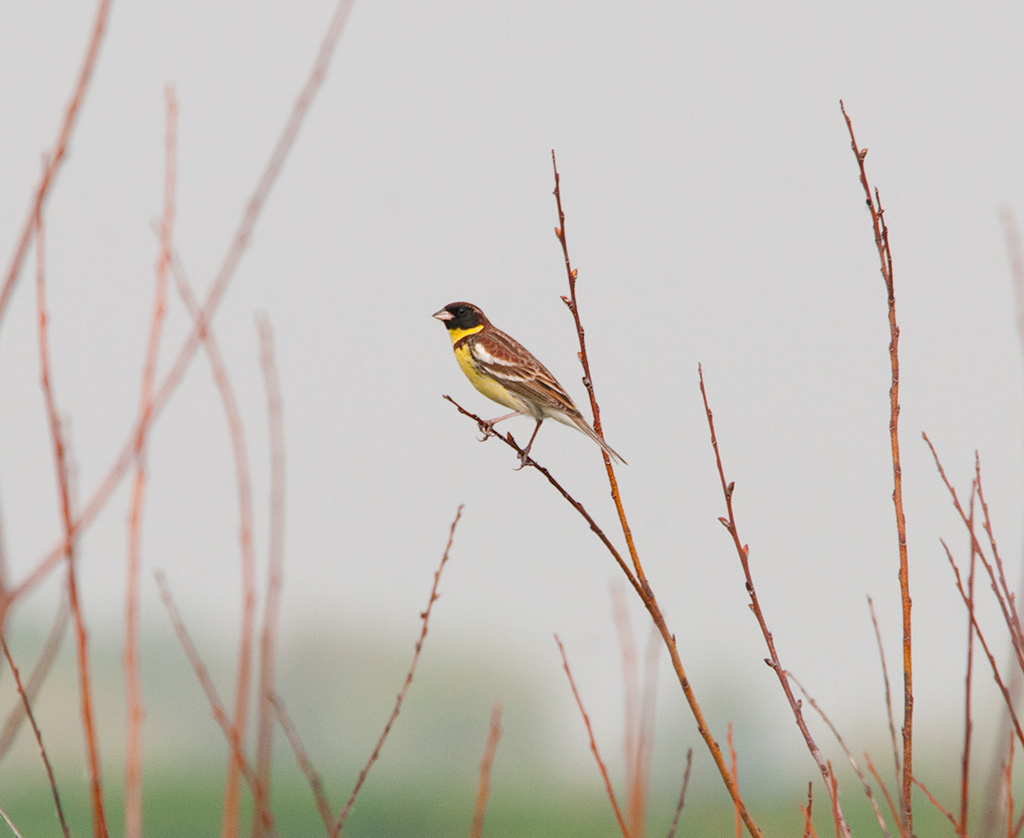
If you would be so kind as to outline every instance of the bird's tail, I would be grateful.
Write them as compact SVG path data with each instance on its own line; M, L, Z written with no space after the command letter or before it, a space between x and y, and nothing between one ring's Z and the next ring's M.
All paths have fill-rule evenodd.
M606 443L586 421L582 416L574 416L573 419L574 426L598 444L612 459L617 461L624 465L628 465L624 458L620 455Z

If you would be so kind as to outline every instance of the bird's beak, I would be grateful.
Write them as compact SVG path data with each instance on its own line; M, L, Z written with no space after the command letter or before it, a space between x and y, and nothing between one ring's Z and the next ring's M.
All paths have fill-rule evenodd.
M443 309L431 315L435 318L442 321L447 321L453 319L452 313L445 309Z

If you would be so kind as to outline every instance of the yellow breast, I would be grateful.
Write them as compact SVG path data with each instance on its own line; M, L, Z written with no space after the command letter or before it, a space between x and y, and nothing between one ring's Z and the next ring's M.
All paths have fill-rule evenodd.
M509 390L496 379L482 371L473 358L470 342L455 346L454 353L460 367L468 379L478 391L492 400L513 410L521 412L528 412L527 407L521 398ZM452 330L451 334L454 345L461 338L478 332L482 327L469 330Z

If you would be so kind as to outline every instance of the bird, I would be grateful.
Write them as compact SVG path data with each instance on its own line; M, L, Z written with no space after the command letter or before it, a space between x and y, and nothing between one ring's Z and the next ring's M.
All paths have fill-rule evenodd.
M593 440L611 457L625 465L626 461L604 441L586 421L565 390L543 364L517 341L493 325L479 307L467 302L452 302L431 316L444 323L452 340L455 357L462 371L479 392L514 412L481 423L487 433L498 422L521 414L535 419L536 425L527 445L520 455L520 463L524 465L543 420L550 418L577 429Z

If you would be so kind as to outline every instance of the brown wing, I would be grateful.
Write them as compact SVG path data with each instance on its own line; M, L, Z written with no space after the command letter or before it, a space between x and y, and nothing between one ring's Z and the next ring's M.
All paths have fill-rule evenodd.
M556 413L560 412L568 414L574 419L580 415L572 400L550 372L533 355L514 339L493 326L479 333L469 336L466 340L471 340L470 351L474 361L482 371L492 376L509 390L538 408L537 414Z

